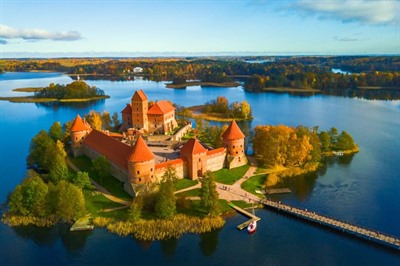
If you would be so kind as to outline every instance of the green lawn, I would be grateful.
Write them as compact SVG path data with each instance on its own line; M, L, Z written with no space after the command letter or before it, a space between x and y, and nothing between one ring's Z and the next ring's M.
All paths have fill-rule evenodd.
M98 192L95 191L83 190L84 195L85 199L86 211L97 216L97 213L102 210L105 209L117 207L123 206L122 205L111 201Z
M90 177L98 183L105 188L113 195L119 198L126 200L131 200L132 198L124 189L124 183L120 181L112 176L111 175L106 178L103 178L103 180L100 180L100 179L97 175L92 169L92 164L91 159L85 156L80 156L75 158L70 158L74 165L78 167L81 171L85 171L88 172Z
M176 191L190 187L196 185L198 182L198 180L192 180L185 178L178 180L176 184L175 185L175 191Z
M263 185L265 181L266 175L264 174L260 175L258 175L251 177L247 180L241 185L242 189L246 190L246 191L255 195L260 196L260 194L255 193L255 190L261 190Z
M182 195L186 195L188 197L193 197L200 196L200 188L196 188L191 190L186 191L176 194L178 196Z
M226 169L224 168L218 171L214 172L215 177L215 181L224 184L231 185L235 183L238 179L242 178L250 166L249 165L245 165L243 166L231 169Z

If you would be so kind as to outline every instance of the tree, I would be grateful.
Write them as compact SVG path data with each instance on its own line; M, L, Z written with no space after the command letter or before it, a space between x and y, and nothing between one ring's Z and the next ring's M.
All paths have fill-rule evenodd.
M136 196L133 200L128 211L128 216L129 220L134 221L136 221L140 219L141 218L143 206L144 206L143 199L141 196Z
M20 215L29 215L43 217L46 213L46 195L48 191L48 187L38 175L32 170L28 170L27 174L25 178L21 184L17 186L15 190L11 193L9 202L10 210L12 213Z
M51 182L57 183L62 180L68 180L69 178L69 173L67 165L65 160L66 154L64 150L63 142L57 141L52 157L53 159L50 166L49 173L49 178Z
M102 129L102 121L101 116L99 112L96 112L92 110L92 112L91 110L88 116L87 114L87 120L89 124L90 124L93 129L100 130Z
M215 179L214 175L211 171L207 171L200 180L201 184L200 195L201 202L200 200L200 205L206 212L212 216L214 216L219 215L221 211L218 199L219 199L218 193L216 189Z
M89 189L93 188L92 187L89 176L90 175L86 172L77 171L79 172L75 173L77 174L72 176L72 182L77 186L80 188L85 189L83 188Z
M168 167L165 173L163 174L162 179L160 186L159 193L158 191L155 207L155 211L158 217L163 218L171 218L176 212L176 198L174 194L174 184L177 179L176 171L173 167Z
M92 163L92 168L93 170L97 175L100 180L100 184L103 185L103 178L104 178L108 177L111 173L111 166L109 162L106 158L105 156L100 156L93 160Z
M335 145L337 143L338 137L339 133L338 135L338 130L334 127L333 127L329 130L328 134L329 132L330 137L331 145Z
M104 111L101 117L102 125L103 128L107 130L111 129L111 125L112 121L111 120L110 113L106 111Z
M49 131L49 135L51 139L55 142L62 139L63 137L63 131L60 122L54 122L52 126L50 127Z
M76 220L78 217L82 216L85 212L85 200L81 189L74 185L65 181L61 181L56 185L51 185L51 191L50 195L55 196L52 200L53 211L58 217L68 221Z
M115 128L119 127L120 123L118 114L116 111L112 116L112 121L114 128Z
M325 131L323 131L319 134L319 138L321 142L321 147L324 152L330 151L331 142L331 138L329 133Z
M49 149L50 145L54 145L53 141L49 136L46 131L42 130L31 140L31 141L28 158L27 159L29 165L33 165L36 164L40 169L44 169L48 170L49 168L49 157L47 156L49 152Z
M336 149L341 150L350 150L355 148L356 146L353 139L350 134L349 135L346 131L342 131L342 132L338 138L337 144L336 145Z
M251 108L247 101L243 101L242 103L241 101L241 116L246 119L248 119L252 118L252 113Z

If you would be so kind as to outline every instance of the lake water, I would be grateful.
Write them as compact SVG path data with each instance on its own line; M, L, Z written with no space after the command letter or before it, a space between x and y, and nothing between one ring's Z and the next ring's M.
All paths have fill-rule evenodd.
M115 112L121 111L136 89L143 89L150 100L167 99L184 106L198 105L222 95L230 101L248 101L253 109L254 118L251 127L261 124L319 126L322 131L333 127L350 132L359 145L361 151L354 156L332 159L316 174L294 180L290 185L293 193L274 197L286 203L400 237L400 101L372 101L360 99L318 95L309 97L292 96L285 94L256 94L244 92L242 88L211 88L189 87L185 90L166 89L163 81L159 83L141 80L116 82L104 80L86 81L104 90L111 98L94 103L73 105L48 106L29 103L11 103L0 100L0 174L0 202L5 202L8 195L23 178L26 170L25 163L30 140L40 129L48 129L54 121L65 122L74 118L77 113L83 115L91 110ZM262 218L254 235L236 230L237 225L247 219L239 214L227 219L226 225L221 230L201 235L186 235L176 240L140 243L131 237L119 237L102 229L81 233L70 233L63 224L51 229L40 229L32 227L10 228L0 222L0 265L128 265L144 263L151 265L167 264L176 265L393 265L400 265L400 253L267 210L256 210L256 214ZM8 73L0 75L0 96L24 95L24 93L12 92L12 88L46 86L52 82L63 84L71 82L70 77L55 73Z

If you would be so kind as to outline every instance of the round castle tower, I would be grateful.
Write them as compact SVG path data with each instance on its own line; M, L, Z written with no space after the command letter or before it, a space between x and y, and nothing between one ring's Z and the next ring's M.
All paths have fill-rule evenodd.
M89 124L78 115L76 117L74 122L70 129L70 135L73 153L74 153L74 156L77 156L81 154L80 148L82 144L82 141L91 131L92 130Z
M229 169L243 165L247 163L247 159L244 153L244 142L245 136L237 124L235 120L233 120L227 129L222 136L224 145L227 150L227 166Z
M155 165L154 154L150 150L141 136L140 135L132 149L132 151L128 158L128 172L129 176L128 178L130 183L136 184L140 184L149 183L156 181L155 172L154 174L155 169Z

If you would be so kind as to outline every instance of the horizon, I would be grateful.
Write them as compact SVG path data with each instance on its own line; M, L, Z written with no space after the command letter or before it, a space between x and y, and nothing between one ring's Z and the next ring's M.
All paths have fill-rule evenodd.
M400 39L398 32L400 24L400 0L322 0L318 1L304 0L292 0L278 1L266 0L206 1L188 0L184 1L168 0L147 1L123 0L114 1L106 0L78 0L74 1L60 0L47 1L31 0L0 0L2 8L0 15L0 58L43 57L80 57L119 56L125 57L138 56L162 57L166 54L178 56L210 56L214 55L273 56L313 55L318 56L349 55L399 55Z

